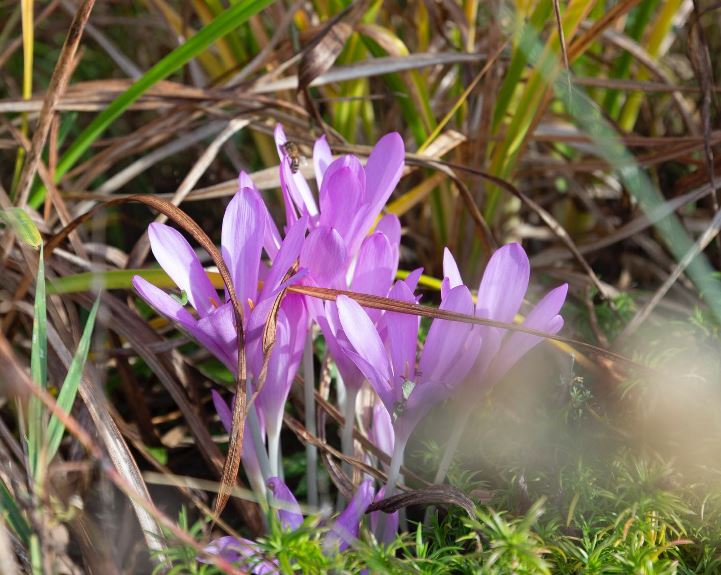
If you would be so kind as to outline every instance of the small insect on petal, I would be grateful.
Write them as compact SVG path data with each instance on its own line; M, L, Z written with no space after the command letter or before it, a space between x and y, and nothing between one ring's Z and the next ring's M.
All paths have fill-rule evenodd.
M282 146L286 154L289 161L291 173L295 174L299 170L301 161L301 157L300 150L298 146L295 142L289 140L285 142Z

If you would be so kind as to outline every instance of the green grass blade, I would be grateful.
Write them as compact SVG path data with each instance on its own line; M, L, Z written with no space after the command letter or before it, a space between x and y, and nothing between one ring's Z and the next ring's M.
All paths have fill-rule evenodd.
M13 207L5 210L0 209L0 220L10 227L20 240L37 250L42 244L42 238L38 229L28 214L24 209L17 207Z
M100 300L99 295L91 310L75 354L57 399L57 404L65 413L70 413L75 400L89 351L91 340ZM64 433L65 428L63 424L56 416L52 415L48 426L47 437L47 461L50 462L58 449Z
M31 349L31 372L34 383L44 389L47 385L47 327L45 279L43 251L41 247L37 274ZM33 477L37 479L40 468L40 454L44 441L44 411L42 403L33 395L29 400L28 413L28 436L27 440L30 469Z
M14 498L3 481L0 481L0 512L4 521L6 521L26 546L28 544L31 534L31 528L27 521L23 515Z
M59 161L55 175L56 182L71 168L108 127L116 119L132 104L152 86L175 72L213 43L246 22L249 18L273 2L273 0L247 0L233 5L193 36L158 62L95 118L72 144ZM37 207L45 196L42 190L31 198L31 205Z
M130 289L133 276L138 275L160 288L176 288L175 284L162 269L128 269L126 270L114 270L103 272L85 272L61 277L54 280L48 286L49 293L56 294L75 293L89 291L94 288L99 289ZM208 273L211 280L217 288L223 288L222 279L218 285L215 278L220 274Z
M627 35L631 40L639 41L642 37L646 29L658 6L660 0L643 0L629 18L629 22L626 27L627 31ZM617 118L621 109L622 99L624 95L620 90L611 89L607 91L603 101L603 109L606 110L610 117ZM633 58L629 52L624 51L616 60L610 75L611 78L625 78L629 75L633 62Z

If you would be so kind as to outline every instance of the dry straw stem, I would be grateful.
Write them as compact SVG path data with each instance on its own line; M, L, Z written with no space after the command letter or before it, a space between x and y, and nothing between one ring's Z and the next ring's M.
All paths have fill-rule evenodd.
M68 83L75 64L75 58L84 28L96 0L84 0L78 9L69 29L49 86L44 99L38 122L33 135L32 144L21 173L16 195L18 206L24 206L27 202L32 184L50 128L57 105Z

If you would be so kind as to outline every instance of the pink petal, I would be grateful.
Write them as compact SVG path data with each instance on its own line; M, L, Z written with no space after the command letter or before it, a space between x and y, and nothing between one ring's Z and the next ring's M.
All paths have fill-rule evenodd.
M355 228L355 223L358 219L365 191L365 174L359 161L355 156L345 155L335 160L328 168L323 179L323 184L320 190L320 225L336 228L348 245Z
M199 319L194 330L191 334L212 353L226 365L232 372L236 374L238 357L237 334L235 323L235 314L231 303L227 302L206 316Z
M222 222L221 241L223 257L230 270L237 296L248 314L249 310L248 300L255 301L257 292L260 261L266 222L265 207L259 196L251 193L246 193L247 189L236 193L226 209Z
M300 265L308 270L309 275L315 285L328 288L341 287L346 268L346 249L343 240L336 230L332 228L321 226L312 231L307 237L300 254Z
M268 366L266 379L257 401L260 409L263 413L268 431L279 428L282 422L282 413L294 372L289 379L291 349L290 349L291 327L285 314L282 309L278 315L275 343L272 349ZM260 373L254 373L256 381Z
M318 210L311 191L305 179L300 171L293 174L290 169L290 164L283 146L288 141L281 124L277 124L274 133L274 137L280 161L281 179L281 184L286 186L288 191L296 206L301 213L306 212L312 217L317 216Z
M341 346L338 340L338 333L342 333L342 328L339 321L337 311L335 304L331 302L327 302L324 307L325 311L322 315L316 316L316 320L321 329L325 339L329 354L333 359L346 387L356 390L359 390L366 378L353 361L346 353L345 349Z
M313 160L314 168L318 189L320 190L322 186L322 181L325 173L328 167L333 161L332 154L325 135L323 135L315 141L313 152Z
M528 315L522 325L528 328L554 335L563 328L563 318L558 314L566 299L568 288L566 283L549 292L533 309ZM513 332L504 342L492 368L492 378L495 383L501 378L527 353L542 341L541 337L519 332Z
M355 292L378 296L386 296L393 282L396 264L393 250L387 238L384 234L377 232L366 238L361 246L352 279L350 289ZM368 310L368 314L375 323L382 312L378 310Z
M303 522L303 518L300 507L296 499L292 493L279 477L272 477L267 480L267 486L269 489L278 505L278 517L284 530L296 530Z
M181 290L187 293L189 303L198 311L201 317L208 314L213 308L213 301L217 305L219 299L216 291L213 287L196 254L182 234L173 228L164 224L152 223L148 229L151 248L156 259L161 266Z
M304 242L308 221L306 214L291 226L276 255L272 262L272 266L265 280L261 293L260 300L264 299L276 290L289 270L298 258Z
M477 315L490 319L508 323L512 322L521 305L528 286L530 271L530 264L523 248L518 243L512 243L502 247L495 252L488 263L479 287L476 307Z
M239 177L239 183L238 190L256 195L258 199L263 205L265 216L265 221L264 248L270 259L274 258L281 244L281 238L275 223L252 179L247 173L241 171Z
M394 132L386 135L379 140L372 151L365 166L367 198L371 206L372 220L376 217L383 207L399 181L403 170L405 157L405 147L401 137L398 133Z
M396 312L386 311L379 322L379 330L382 334L390 355L395 377L394 388L401 384L403 379L413 380L415 375L416 354L417 340L420 318L415 315ZM415 303L415 297L405 282L398 280L391 289L388 295L390 299L396 300L408 303ZM400 400L402 396L402 390L395 389L395 400Z
M308 213L310 217L314 219L318 216L318 209L315 200L308 184L300 171L292 173L289 160L285 159L280 163L281 185L284 186L288 194L292 199L296 207L300 213Z
M384 402L389 400L389 393L392 393L391 384L392 370L386 351L375 327L367 314L358 303L346 296L340 295L336 300L339 318L344 334L352 348L346 351L366 377Z
M178 301L140 276L135 275L132 280L132 284L140 297L160 314L172 320L187 329L190 325L194 327L196 320Z
M227 434L231 434L232 428L232 413L228 405L222 397L216 390L212 389L211 394L212 400L217 414Z
M394 261L393 273L394 277L398 269L400 252L401 226L399 219L395 214L387 214L381 218L374 231L385 234L393 250L394 257L393 261Z
M412 292L415 292L419 281L421 277L423 272L423 267L411 271L404 281Z
M441 300L445 299L449 290L463 284L462 278L456 262L450 250L446 247L444 250L443 265L443 272L444 278L441 289Z
M332 526L326 537L324 544L325 549L333 550L337 547L339 551L345 550L358 536L360 524L366 510L373 500L374 496L373 481L369 479L362 482L359 486L355 494L344 511L338 517Z
M424 385L442 385L450 388L459 383L449 378L449 373L459 358L459 354L465 350L465 346L473 329L473 324L439 319L434 319L429 330L419 364L420 373L419 380L425 382ZM440 309L471 315L473 311L473 303L470 291L462 285L451 289L446 298L441 304ZM470 353L474 350L466 350Z
M238 539L231 536L225 536L212 541L209 545L205 547L204 551L209 554L218 556L231 563L235 563L242 569L248 570L253 575L269 575L277 573L279 566L275 560L267 560L263 558L262 550L255 542L242 538ZM198 561L205 563L210 563L207 559L199 556Z
M202 319L196 320L182 305L169 295L139 276L135 276L132 281L133 285L139 296L155 309L159 313L179 324L181 328L193 337L232 370L236 369L237 356L233 357L232 352L237 349L237 343L233 341L226 343L217 339L215 334L207 332L207 328L218 316L218 310L214 310ZM231 304L227 303L220 307L225 310L230 309L230 316L219 321L223 325L218 327L222 331L228 329L227 322L231 322L229 328L232 332L232 337L235 338L235 326Z

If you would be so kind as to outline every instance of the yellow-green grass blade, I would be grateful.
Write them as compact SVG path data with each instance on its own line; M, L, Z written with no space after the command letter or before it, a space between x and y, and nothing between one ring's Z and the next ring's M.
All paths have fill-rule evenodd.
M75 354L57 398L57 405L66 413L70 413L75 400L88 354L100 300L99 295L90 312ZM50 462L58 449L65 430L63 423L53 414L50 419L47 432L47 461Z
M29 100L32 95L32 86L34 47L34 15L33 8L34 4L32 0L21 0L21 15L23 46L23 64L22 97L25 100ZM20 145L17 151L15 167L11 188L11 199L15 198L15 191L20 175L24 161L25 155L25 149ZM28 123L27 114L23 113L20 119L20 130L22 134L27 136L28 132Z
M49 294L60 294L84 292L94 289L128 289L132 287L132 278L136 275L140 276L157 286L163 288L172 288L176 285L162 269L126 269L101 272L86 272L60 277L49 283L48 290ZM218 284L216 280L220 274L208 273L216 288L223 288L222 279Z
M45 274L43 252L41 247L37 274L31 347L31 373L34 384L43 389L47 388L47 328ZM45 419L46 415L41 401L33 395L29 400L28 409L27 443L29 464L31 475L38 482L43 465Z
M653 14L661 0L643 0L636 9L629 16L629 21L626 26L626 34L631 40L640 41ZM616 119L620 112L622 104L622 92L615 89L611 89L606 92L602 105L610 117ZM629 74L633 60L632 56L629 52L625 51L615 60L610 76L612 78L627 78Z
M654 58L660 56L663 43L665 39L672 30L675 17L682 4L682 0L667 0L663 5L651 29L645 46L648 54ZM642 104L645 96L642 91L634 91L628 97L619 117L619 124L622 130L629 132L633 130ZM640 81L647 80L650 76L649 71L643 66L634 79Z
M101 286L105 289L130 289L132 285L132 278L137 274L160 288L176 288L174 281L161 269L137 269L135 270L118 270L99 272L87 272L65 276L55 280L48 285L48 294L65 294L89 291ZM435 289L440 289L440 280L423 275L418 284ZM221 289L225 286L219 273L210 271L206 272L213 286L217 289ZM398 270L397 279L404 279L409 275L408 271Z
M38 249L42 244L42 237L37 227L28 214L24 209L18 207L15 207L4 210L0 209L0 219L4 224L12 229L19 239L34 249Z

